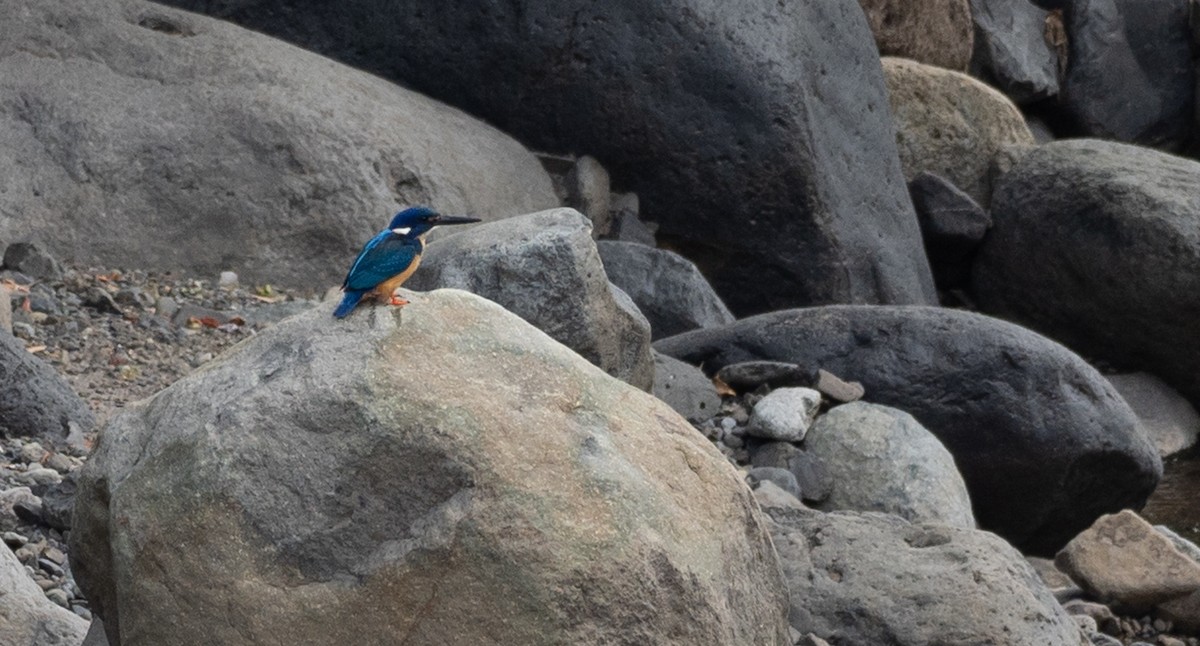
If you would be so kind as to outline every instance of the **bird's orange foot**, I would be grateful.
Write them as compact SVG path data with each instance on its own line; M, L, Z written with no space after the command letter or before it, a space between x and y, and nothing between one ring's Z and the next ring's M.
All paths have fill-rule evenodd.
M401 307L410 303L411 302L399 296L393 295L390 300L390 305L394 306Z

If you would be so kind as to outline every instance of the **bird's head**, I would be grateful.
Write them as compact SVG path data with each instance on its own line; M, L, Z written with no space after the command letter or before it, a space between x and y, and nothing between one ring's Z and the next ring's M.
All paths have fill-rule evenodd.
M395 215L388 227L394 234L410 237L415 237L425 234L436 226L447 225L465 224L479 222L479 218L464 216L453 216L443 215L428 207L422 206L406 208Z

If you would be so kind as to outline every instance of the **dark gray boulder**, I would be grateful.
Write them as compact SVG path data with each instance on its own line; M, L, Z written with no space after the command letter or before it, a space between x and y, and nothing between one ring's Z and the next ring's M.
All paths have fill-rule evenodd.
M912 524L896 516L877 513L838 512L830 513L777 506L766 509L773 520L771 531L791 597L790 625L801 634L811 632L837 645L910 646L1003 644L1007 646L1080 646L1082 638L1074 622L1018 552L993 534L972 529L926 524Z
M975 200L948 180L934 173L920 172L909 184L909 190L917 213L924 242L937 285L942 289L964 287L969 283L971 259L991 224L991 217Z
M172 4L218 16L283 38L390 78L479 116L536 148L592 154L604 164L616 185L638 193L644 212L661 225L658 238L697 262L734 313L745 314L804 304L838 302L931 303L935 295L900 172L877 49L857 0L806 2L691 0L645 2L641 0L479 3L474 0L354 0L336 3L314 0L172 0Z
M38 244L26 242L12 243L3 252L3 265L5 269L17 271L36 279L45 281L61 279L63 274L62 266L54 257Z
M1176 150L1191 133L1196 81L1189 30L1189 3L1176 0L1071 0L1065 13L1069 45L1068 66L1060 95L1062 110L1075 128L1084 135Z
M1024 328L978 314L937 308L881 306L831 306L778 312L745 319L724 328L694 331L655 343L657 350L714 371L729 363L765 359L820 365L845 378L863 382L866 401L888 405L911 414L949 449L964 476L979 525L1001 535L1024 551L1050 555L1103 513L1142 505L1162 474L1162 463L1155 448L1138 429L1135 415L1102 376L1069 350Z
M994 225L977 257L973 270L974 296L985 310L1023 323L1089 356L1099 357L1124 369L1148 371L1164 379L1196 405L1200 405L1200 242L1200 163L1139 147L1094 140L1068 140L1044 145L1024 156L999 180L992 213Z
M719 326L733 322L735 318L696 267L688 260L671 251L658 249L635 243L601 240L596 244L606 273L610 281L629 295L650 323L653 338L663 338L693 329Z
M971 0L971 14L974 25L974 50L970 67L971 73L987 81L998 88L1017 104L1028 104L1057 95L1059 88L1058 72L1059 60L1057 52L1049 46L1045 37L1048 12L1025 0Z
M82 446L83 434L91 431L95 423L95 418L87 403L80 398L54 368L27 351L24 343L5 331L0 331L0 436L14 436L31 437L57 445L70 444Z

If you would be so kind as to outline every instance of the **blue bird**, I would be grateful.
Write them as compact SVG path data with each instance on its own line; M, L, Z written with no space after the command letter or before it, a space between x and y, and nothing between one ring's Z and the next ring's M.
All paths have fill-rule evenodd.
M348 316L362 300L370 295L380 302L386 301L395 306L401 306L409 303L393 293L417 270L425 245L425 237L435 226L464 224L478 222L479 218L460 216L444 216L427 207L417 206L402 210L394 216L389 226L368 241L355 259L342 285L344 297L332 315L339 319Z

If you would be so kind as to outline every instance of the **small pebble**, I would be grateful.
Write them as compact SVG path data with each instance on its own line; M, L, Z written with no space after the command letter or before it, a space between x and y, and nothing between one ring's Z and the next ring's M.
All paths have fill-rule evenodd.
M36 463L40 462L48 453L39 443L35 442L25 443L21 448L20 457L21 461L27 464Z
M55 578L59 578L64 575L64 571L62 567L46 558L39 558L36 564L43 570Z
M90 610L86 607L81 605L72 605L71 610L76 614L82 618L88 621L92 621L92 614Z
M40 465L35 465L24 473L18 479L25 483L36 485L45 485L56 484L62 480L61 474L54 470L43 467Z
M61 474L65 474L70 472L79 466L79 461L64 454L60 453L53 453L48 456L44 463L45 466Z
M57 588L46 591L46 597L58 605L64 608L70 608L69 597L66 592L58 588Z
M239 283L239 277L235 272L229 271L222 271L219 277L218 284L219 288L228 289L232 289L237 287Z
M15 532L9 531L0 535L0 539L11 548L16 549L26 544L29 540L24 536Z
M64 552L50 545L43 554L44 558L49 560L58 565L62 565L66 560L66 556Z

